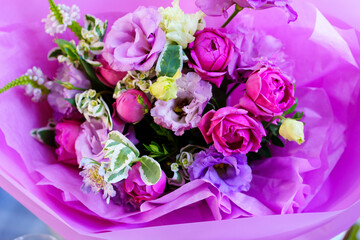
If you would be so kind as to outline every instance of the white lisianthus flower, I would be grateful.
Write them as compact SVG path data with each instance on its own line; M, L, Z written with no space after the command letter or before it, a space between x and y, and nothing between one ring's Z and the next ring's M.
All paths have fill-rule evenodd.
M204 29L205 25L204 19L205 15L203 12L199 11L194 14L185 14L179 5L179 0L175 0L171 3L173 7L169 7L165 8L161 7L159 9L162 19L160 24L160 28L166 33L167 40L170 41L175 42L181 46L185 49L189 43L195 41L194 35L196 31Z
M293 119L288 118L284 120L279 129L279 134L285 139L290 141L294 141L298 143L298 144L302 144L305 140L304 133L304 123Z

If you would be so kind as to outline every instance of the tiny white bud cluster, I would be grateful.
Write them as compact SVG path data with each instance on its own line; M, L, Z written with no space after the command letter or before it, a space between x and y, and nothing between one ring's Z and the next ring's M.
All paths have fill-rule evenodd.
M59 23L53 13L48 14L47 18L43 19L42 22L45 22L45 32L51 35L52 36L56 33L63 33L69 25L71 25L73 21L77 21L80 17L80 9L75 4L70 7L63 4L59 4L57 5L60 11L63 21L62 25Z
M52 82L48 81L46 76L43 73L40 68L34 67L30 69L25 73L25 76L28 76L29 79L34 81L38 83L38 85L41 85L49 89L51 88ZM25 90L25 95L32 97L32 101L37 102L39 102L43 97L42 90L39 88L34 88L32 84L28 84L24 86L23 86Z

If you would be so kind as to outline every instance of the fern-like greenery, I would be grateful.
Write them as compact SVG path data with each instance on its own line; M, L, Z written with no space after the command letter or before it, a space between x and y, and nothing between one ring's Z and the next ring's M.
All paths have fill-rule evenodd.
M63 18L60 11L59 7L55 4L53 0L48 0L50 6L50 10L54 15L59 24L63 24Z
M79 24L78 22L74 21L73 21L71 25L68 26L68 27L75 35L76 36L77 36L79 40L83 39L81 32L82 28Z
M29 78L29 76L26 76L24 75L12 81L6 85L2 88L0 88L0 94L14 87L24 85L31 84L33 88L39 88L42 92L43 94L47 94L51 91L42 85L40 85L35 81Z

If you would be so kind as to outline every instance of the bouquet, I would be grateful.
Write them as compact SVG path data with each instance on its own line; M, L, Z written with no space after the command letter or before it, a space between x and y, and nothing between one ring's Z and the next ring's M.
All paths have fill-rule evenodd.
M84 22L80 21L80 9L75 5L59 4L49 0L50 12L43 20L45 32L54 38L54 44L47 55L52 64L41 68L33 67L0 89L0 94L16 86L23 86L26 95L39 105L36 119L42 119L43 124L30 131L34 139L30 146L45 149L41 154L46 160L35 161L41 156L35 152L32 160L23 163L31 174L17 178L34 182L46 196L48 203L59 200L61 205L49 205L67 213L68 219L76 219L75 229L93 234L133 228L213 220L235 219L244 221L248 217L304 212L323 203L322 199L314 199L345 149L343 124L335 124L332 99L324 90L306 87L306 81L293 74L294 70L306 68L305 64L299 66L285 51L284 45L280 39L255 27L267 18L263 9L273 8L275 18L292 22L297 20L296 8L288 1L244 1L224 2L218 5L209 0L197 0L196 5L199 9L186 14L176 0L169 6L152 7L141 6L122 15L84 15ZM357 70L357 63L350 48L344 59ZM210 18L205 16L225 15L228 19L219 24L224 18ZM14 149L4 144L9 157ZM312 39L322 39L315 30ZM38 55L47 51L39 45ZM46 146L34 145L36 140ZM234 13L228 16L230 6ZM22 109L20 101L15 107ZM56 67L56 75L51 74Z

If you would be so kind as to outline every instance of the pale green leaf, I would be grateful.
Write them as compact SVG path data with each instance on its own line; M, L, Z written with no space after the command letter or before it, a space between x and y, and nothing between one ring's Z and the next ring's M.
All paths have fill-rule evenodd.
M162 174L160 165L157 161L152 158L147 156L144 156L139 159L141 164L139 171L140 171L140 175L142 179L146 185L152 185L156 184L159 180Z

